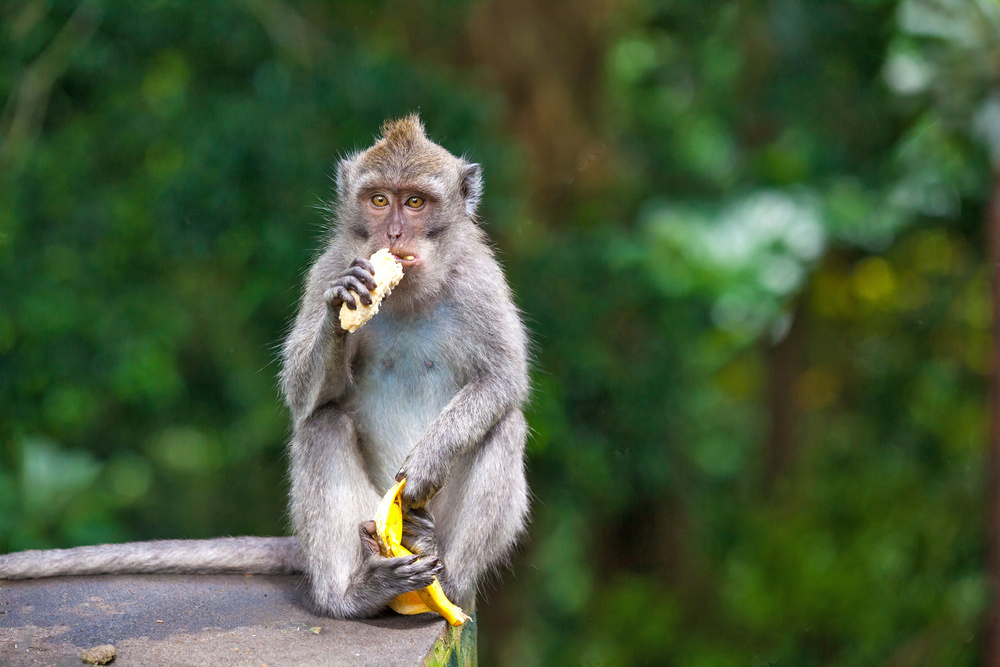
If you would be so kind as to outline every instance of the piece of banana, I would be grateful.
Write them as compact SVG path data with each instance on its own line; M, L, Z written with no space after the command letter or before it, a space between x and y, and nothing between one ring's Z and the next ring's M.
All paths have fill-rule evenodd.
M413 615L423 613L434 612L429 608L415 591L411 591L406 593L401 594L390 601L389 606L393 611L403 615Z
M372 299L372 304L367 306L362 303L359 297L355 294L356 309L350 310L345 303L341 306L340 315L341 328L349 332L354 332L378 312L381 302L399 282L403 276L402 268L388 249L382 249L373 254L369 261L373 264L376 288L370 292Z
M441 615L453 626L459 626L472 619L459 608L449 601L435 576L433 583L421 590L401 594L392 600L389 606L398 613L409 615L433 611ZM400 493L405 484L405 478L389 490L380 502L375 516L376 534L382 555L388 557L397 557L413 554L401 545L402 530L402 514Z

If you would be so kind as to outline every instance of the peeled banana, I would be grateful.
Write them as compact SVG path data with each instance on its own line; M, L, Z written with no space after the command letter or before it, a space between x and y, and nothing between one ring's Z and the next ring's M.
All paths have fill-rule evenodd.
M451 626L459 626L472 619L447 599L436 577L432 584L421 590L402 594L393 599L388 606L398 613L408 615L434 611L444 617ZM400 494L405 484L405 478L389 490L380 502L375 516L376 534L382 556L397 557L413 554L401 545L402 530L402 512Z
M354 332L378 312L381 302L399 282L403 276L402 268L387 248L378 251L371 256L369 261L373 264L376 289L370 292L373 304L367 306L361 303L360 297L355 297L356 307L353 311L345 304L341 305L340 314L341 327L348 332Z

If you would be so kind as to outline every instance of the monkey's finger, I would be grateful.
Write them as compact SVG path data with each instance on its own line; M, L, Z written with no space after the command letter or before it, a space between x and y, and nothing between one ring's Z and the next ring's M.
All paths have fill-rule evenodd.
M416 580L418 579L428 581L424 586L429 585L433 578L443 572L443 566L437 557L421 558L411 563L404 563L395 568L398 575Z
M374 275L375 271L374 266L367 258L356 257L351 264L351 267L359 267L371 274Z
M423 506L424 502L419 501L419 499L413 497L407 498L401 495L401 500L404 507L411 508L419 508Z
M337 281L339 282L348 289L356 293L364 305L371 305L372 301L372 297L367 287L364 286L360 280L351 276L344 276Z
M401 572L406 568L413 568L418 562L420 555L413 555L398 557L392 557L387 559L386 564L389 567Z
M324 294L324 299L330 308L338 308L344 301L345 295L347 293L343 286L336 282L332 282Z
M342 304L346 305L349 309L353 310L358 307L353 294L340 284L333 284L323 296L330 308L337 308Z
M429 565L429 571L432 575L437 576L443 573L444 569L443 563L441 563L440 558L435 556L431 558L426 559Z
M348 269L341 277L347 277L349 276L358 279L361 283L365 285L368 290L372 291L376 289L377 283L372 272L365 270L363 267L355 266Z
M408 510L421 508L434 497L439 489L429 486L419 486L415 484L411 487L409 481L401 493L401 499L404 506Z

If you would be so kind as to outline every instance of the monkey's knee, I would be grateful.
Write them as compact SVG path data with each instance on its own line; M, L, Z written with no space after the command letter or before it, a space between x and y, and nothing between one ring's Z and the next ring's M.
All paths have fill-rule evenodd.
M498 447L502 450L501 455L514 457L523 462L524 451L528 433L528 425L522 411L514 409L506 413L488 433L484 441L484 449Z
M329 485L333 482L356 474L363 466L358 450L354 422L350 415L335 405L327 404L319 408L307 418L298 424L289 445L293 496L298 487L310 495L320 496L330 492Z
M294 516L299 502L305 502L311 506L322 501L334 491L333 483L357 474L357 469L361 468L360 456L356 451L356 439L353 422L350 416L338 407L331 404L319 408L298 425L289 445L292 508Z
M487 573L500 567L505 561L524 529L529 511L529 497L523 457L527 425L521 412L515 410L506 414L489 432L474 454L457 465L452 477L441 493L430 504L440 530L438 538L447 573L442 583L447 594L468 600L477 584Z
M528 426L525 418L520 410L511 410L503 416L488 434L484 440L479 459L476 463L478 469L502 471L495 479L490 492L492 499L504 501L509 507L527 510L528 492L525 467L525 448L528 432ZM488 479L480 482L490 487Z
M304 556L316 603L331 615L336 615L336 601L345 595L352 574L359 567L363 553L358 531L359 523L371 519L379 498L368 482L362 458L357 446L352 419L335 405L322 407L300 424L290 446L290 516Z

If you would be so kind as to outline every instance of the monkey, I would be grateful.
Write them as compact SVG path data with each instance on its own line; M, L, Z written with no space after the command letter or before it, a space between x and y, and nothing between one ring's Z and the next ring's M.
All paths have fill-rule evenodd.
M529 503L523 462L527 428L522 409L528 393L527 336L501 270L475 217L482 190L481 167L456 157L428 139L417 116L384 125L381 139L366 151L343 159L337 167L336 233L311 270L298 316L285 345L282 382L295 426L290 450L292 522L306 563L314 604L334 615L367 615L401 592L426 586L436 574L449 597L468 601L478 578L504 555L523 528ZM403 503L410 510L403 535L418 542L415 551L436 555L420 559L385 559L372 554L369 524L360 529L369 554L350 544L388 486L404 478ZM367 305L374 285L370 263L363 259L384 246L399 259L405 276L382 305L379 314L353 334L344 335L336 314L341 305L357 307L352 291Z
M418 114L386 121L372 147L345 155L336 166L335 200L327 207L331 223L322 248L309 271L298 312L283 345L280 385L293 422L288 446L292 537L235 537L204 540L171 540L22 552L0 556L0 579L115 573L304 573L308 585L307 604L317 613L336 618L364 618L379 613L396 595L428 586L437 576L447 596L461 606L472 603L477 583L504 562L526 527L530 503L524 463L528 428L523 412L529 393L529 340L511 291L476 213L483 189L482 166L456 156L428 138ZM339 310L370 304L374 270L366 257L388 247L405 274L373 318L352 334L340 327ZM372 519L380 498L395 482L405 479L403 544L416 555L394 558L379 555Z

